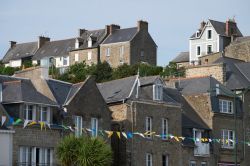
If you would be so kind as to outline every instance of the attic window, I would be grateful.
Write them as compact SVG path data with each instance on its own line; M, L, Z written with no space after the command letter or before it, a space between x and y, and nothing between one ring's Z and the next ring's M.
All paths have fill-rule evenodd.
M162 84L156 84L154 85L153 86L153 100L162 100L163 96L163 88Z
M91 37L89 37L88 42L88 47L92 47L92 41Z
M200 33L200 31L197 31L196 33L196 37L199 37Z

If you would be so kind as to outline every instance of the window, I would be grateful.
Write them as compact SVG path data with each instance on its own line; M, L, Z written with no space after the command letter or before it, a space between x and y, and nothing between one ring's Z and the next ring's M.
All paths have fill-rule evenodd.
M201 166L207 166L207 162L201 162Z
M98 119L96 118L91 118L91 125L92 135L93 137L97 137L98 135Z
M207 30L207 39L212 39L212 30Z
M212 45L207 45L207 54L211 54L212 52Z
M197 48L196 52L197 56L200 56L201 54L201 47L199 46L197 46Z
M196 161L190 161L190 166L197 166L196 163Z
M2 102L2 84L0 84L0 102Z
M140 56L142 56L143 58L144 54L144 50L141 50L140 52Z
M146 155L146 166L152 166L152 154L148 153Z
M79 54L77 52L75 55L75 62L78 62L79 60Z
M75 120L74 118L75 122L75 136L78 137L82 135L82 117L80 116L75 116Z
M123 64L124 62L124 46L121 46L120 49L120 63Z
M88 51L88 60L91 60L92 58L92 51Z
M235 134L233 130L230 130L224 129L221 131L222 139L222 148L234 148L234 143L233 143L235 138Z
M39 109L40 114L40 118L39 121L41 122L45 122L49 124L50 122L50 111L49 107L40 106Z
M202 131L197 129L193 129L193 135L195 139L195 144L197 144L201 143L202 133Z
M89 38L88 43L88 47L92 47L92 40L93 39Z
M219 109L221 113L224 113L233 114L233 105L232 101L219 99Z
M67 57L63 57L63 64L64 66L68 64L68 58Z
M166 119L162 119L162 139L165 140L167 139L168 129L168 120Z
M24 105L24 118L25 120L34 121L36 120L36 114L35 105L26 105L28 104Z
M31 147L25 146L21 146L19 149L19 165L25 166L36 165L45 165L43 166L52 165L53 163L53 149L49 148Z
M168 166L168 162L169 160L168 155L162 155L162 166Z
M75 43L75 49L78 49L79 47L79 42L77 40Z
M110 56L110 48L106 48L106 56Z
M155 84L157 85L153 85L153 100L162 100L163 92L163 88L161 84Z
M146 117L146 129L145 129L147 133L151 133L152 131L152 118L150 117ZM151 138L151 134L147 134L149 135L146 135L146 137Z

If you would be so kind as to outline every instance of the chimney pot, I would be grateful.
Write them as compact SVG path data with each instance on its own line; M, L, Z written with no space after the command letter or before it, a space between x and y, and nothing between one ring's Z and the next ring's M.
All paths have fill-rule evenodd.
M40 48L48 41L50 41L50 38L49 37L39 36L38 43L38 48Z
M110 30L110 34L112 34L115 30L120 29L120 26L115 24L112 24L109 26L110 28L109 32Z
M78 36L81 37L83 33L87 31L86 29L79 29L78 32Z
M16 44L18 42L14 41L10 41L10 47L13 48Z
M140 31L144 30L148 32L148 22L147 21L139 20L137 23L137 30Z
M234 19L228 19L226 22L226 32L225 32L227 36L237 35L237 25Z

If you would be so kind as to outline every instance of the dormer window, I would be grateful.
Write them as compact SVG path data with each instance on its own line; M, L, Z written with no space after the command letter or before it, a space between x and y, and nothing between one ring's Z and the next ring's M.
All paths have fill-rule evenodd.
M78 49L79 47L79 43L78 39L75 43L75 49Z
M89 37L88 42L88 47L92 47L92 41L91 37Z
M221 113L233 114L233 102L229 100L227 100L219 99L219 109Z
M153 100L162 100L163 96L163 88L162 84L156 84L154 85L153 86Z
M200 33L200 31L197 31L196 33L196 37L199 37Z
M207 39L212 39L212 30L207 30Z

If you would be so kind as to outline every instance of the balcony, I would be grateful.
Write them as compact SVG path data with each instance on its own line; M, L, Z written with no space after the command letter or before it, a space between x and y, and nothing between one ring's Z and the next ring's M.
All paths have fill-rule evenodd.
M210 153L210 147L209 143L205 143L197 142L195 143L194 152L194 156L205 157L209 157Z

